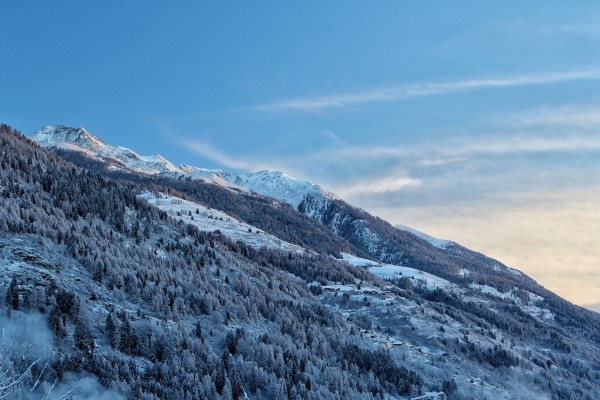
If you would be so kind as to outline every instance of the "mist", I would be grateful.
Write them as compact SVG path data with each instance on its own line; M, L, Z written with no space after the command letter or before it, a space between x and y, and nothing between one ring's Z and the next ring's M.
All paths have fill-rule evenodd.
M0 318L1 335L0 340L0 358L8 353L7 361L0 369L0 374L9 369L9 375L14 373L19 374L23 373L32 363L36 362L37 371L45 367L47 372L53 360L60 354L54 345L53 336L43 315L12 310L8 312L3 306ZM104 400L123 399L121 395L114 391L102 387L94 376L90 375L68 373L64 375L62 381L58 382L52 376L41 379L38 385L28 398L35 400L39 399L58 400L68 393L72 394L72 399ZM32 389L40 372L36 372L20 389L7 398L11 399L24 398ZM18 360L26 360L25 367Z

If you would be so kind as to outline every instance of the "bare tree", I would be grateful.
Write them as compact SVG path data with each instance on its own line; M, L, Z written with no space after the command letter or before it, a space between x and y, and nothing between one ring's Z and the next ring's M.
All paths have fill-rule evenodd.
M7 349L0 348L0 399L10 399L13 395L17 398L29 399L41 383L48 364L48 361L34 378L32 370L41 360L37 359L25 364L25 367L19 368L18 359L24 360L31 346L24 347L24 345L16 346L16 341L15 339ZM62 396L61 395L60 400L69 400L73 398L76 388L76 386ZM43 400L49 399L53 389L58 381L57 380L50 386ZM26 386L31 386L28 391ZM25 397L21 397L26 393Z
M15 349L16 340L11 343L7 350L0 350L0 399L6 399L17 391L27 380L31 375L31 370L40 360L35 360L28 365L24 370L20 371L15 368L13 362L17 353L21 353L23 358L30 347L23 349L23 346L19 346ZM40 380L38 379L35 383L36 387Z

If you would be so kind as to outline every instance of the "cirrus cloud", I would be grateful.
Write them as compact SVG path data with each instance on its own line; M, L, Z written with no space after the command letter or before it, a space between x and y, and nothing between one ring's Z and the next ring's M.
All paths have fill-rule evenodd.
M433 96L479 89L528 86L550 84L580 80L600 80L600 70L592 69L588 70L558 72L484 79L474 79L449 82L431 82L403 85L395 85L366 90L358 92L286 99L270 103L263 104L246 108L246 110L257 112L281 112L288 111L311 112L318 112L328 109L345 107L375 102L386 102L418 97Z

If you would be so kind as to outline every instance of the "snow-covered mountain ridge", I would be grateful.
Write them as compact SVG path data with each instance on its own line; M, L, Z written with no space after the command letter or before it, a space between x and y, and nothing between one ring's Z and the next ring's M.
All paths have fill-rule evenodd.
M86 155L111 164L111 169L118 169L127 170L148 175L158 175L178 179L183 178L187 179L200 180L239 190L247 190L282 201L297 209L307 195L317 196L326 199L338 199L334 194L310 182L296 179L282 172L265 170L254 173L240 174L202 168L185 164L176 165L160 155L148 156L143 156L128 148L108 144L101 139L89 133L83 128L74 128L63 125L47 125L34 133L30 138L43 147L78 151Z
M234 187L221 177L223 171L199 168L183 164L178 167L159 154L151 156L143 156L132 150L125 147L108 144L98 137L91 134L84 128L75 128L62 125L46 125L32 135L31 139L43 147L77 151L101 161L109 163L111 169L126 170L149 175L163 175L176 178L185 177L206 181L228 187Z
M101 139L89 133L83 127L77 128L73 128L62 125L49 125L43 127L32 135L31 139L44 147L52 147L61 148L83 152L88 155L93 155L100 159L109 159L117 161L132 170L143 173L152 174L174 172L182 171L160 155L148 156L142 156L130 149L119 146L109 145Z
M224 179L228 180L229 182L265 196L273 197L290 205L296 209L308 195L317 196L324 199L339 199L334 194L311 182L296 179L282 172L265 170L254 173L244 174L235 174L227 173L223 174Z

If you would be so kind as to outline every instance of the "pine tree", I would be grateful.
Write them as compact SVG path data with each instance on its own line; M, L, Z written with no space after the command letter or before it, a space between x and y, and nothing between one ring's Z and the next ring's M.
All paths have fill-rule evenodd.
M214 384L215 384L215 388L218 394L221 394L225 385L225 369L223 365L219 363L219 365L216 372Z
M451 380L444 380L443 384L442 385L442 390L446 395L449 399L451 399L455 398L455 394L457 393L458 389L457 385L454 379L449 379Z
M7 305L8 305L13 309L18 309L19 307L19 291L17 282L16 277L16 275L13 275L11 282L6 293L6 297L5 298Z
M309 390L310 392L312 384L310 378L311 377L307 377L305 382L305 386L308 392Z
M226 371L229 371L230 364L229 363L230 356L229 352L225 349L222 354L221 360L223 366Z
M48 317L48 323L53 333L58 337L62 337L66 336L66 331L64 313L63 315L58 305L51 310L51 311Z
M106 334L108 339L109 345L115 347L116 343L116 333L117 329L113 319L110 313L107 315L106 322Z
M232 332L228 332L225 339L225 343L227 350L231 355L235 355L237 350L237 340L233 333Z
M238 400L244 393L244 391L242 383L240 378L238 374L236 372L233 377L231 384L231 396L233 400Z
M127 354L137 354L138 343L137 336L130 323L127 317L125 317L119 333L120 333L120 340L119 349Z
M99 266L94 273L93 276L93 280L97 282L102 282L103 275L102 274L102 270Z
M78 318L75 322L75 333L74 338L76 347L81 350L90 357L94 356L93 355L95 345L94 344L94 339L89 329L82 320Z
M257 376L256 372L256 368L253 367L250 372L249 382L248 383L248 387L251 393L255 394L258 388Z

